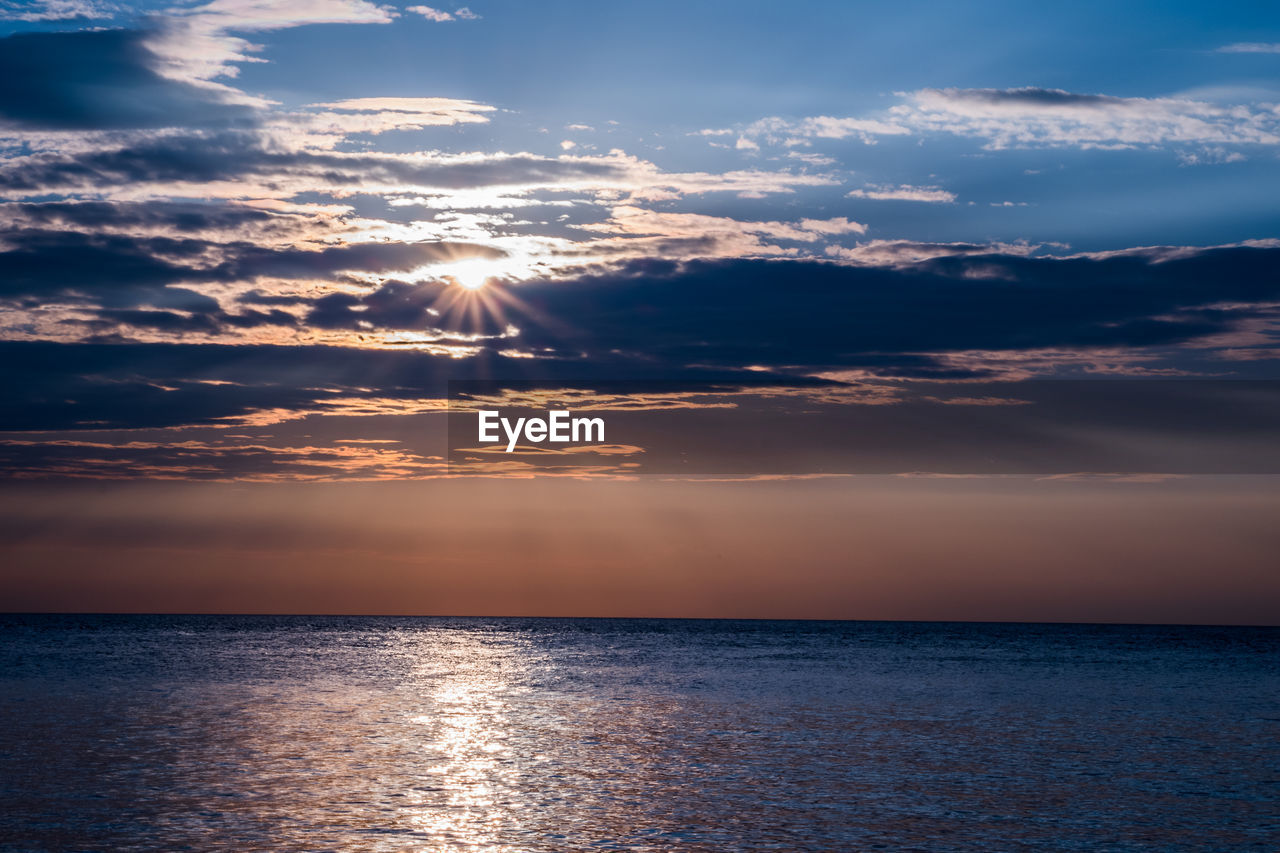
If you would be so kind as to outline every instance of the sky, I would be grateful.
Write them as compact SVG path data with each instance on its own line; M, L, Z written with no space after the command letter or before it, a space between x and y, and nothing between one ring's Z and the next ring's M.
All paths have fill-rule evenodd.
M345 0L232 0L144 4L95 0L0 0L0 252L0 478L1 610L323 612L1220 622L1280 623L1280 583L1273 572L1280 413L1280 8L1264 3L677 3L487 2L425 6ZM609 443L569 455L485 456L459 437L476 406L552 400L610 417ZM484 395L459 398L459 380L490 382Z

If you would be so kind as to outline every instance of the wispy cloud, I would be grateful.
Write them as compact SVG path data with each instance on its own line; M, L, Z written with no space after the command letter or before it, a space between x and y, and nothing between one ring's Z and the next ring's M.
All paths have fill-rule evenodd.
M296 135L289 142L292 146L331 148L351 135L360 133L377 134L392 130L420 130L424 128L489 122L487 114L494 111L496 107L467 100L432 97L366 97L310 105L307 110L278 113L264 120L264 125L275 141L281 142L281 132Z
M628 195L632 200L659 201L709 193L762 194L793 193L797 187L834 186L839 179L824 175L762 170L737 170L726 172L665 172L653 163L616 150L604 155L564 155L553 157L529 153L479 152L448 154L437 152L394 153L330 150L344 126L376 132L394 126L481 120L485 106L451 101L446 109L424 113L397 111L352 112L319 119L323 138L316 142L313 119L295 116L277 120L278 133L243 132L143 136L125 146L17 156L0 162L0 197L13 199L51 194L86 193L123 200L166 196L243 199L290 198L309 191L345 194L357 191L391 196L483 190L508 197L550 188L587 193L614 200ZM307 132L290 135L284 131L300 126Z
M1127 148L1184 144L1280 145L1280 114L1268 106L1225 105L1182 98L1129 98L1028 87L1015 89L925 89L903 94L906 102L888 110L894 120L920 133L944 133L984 139L988 148L1033 147Z
M703 257L794 256L801 252L795 246L781 246L778 242L808 244L850 234L859 235L866 233L867 225L841 217L823 220L803 219L793 222L769 221L749 221L699 214L654 211L634 206L621 206L613 209L608 221L574 226L578 229L617 236L574 246L573 251L579 254L598 254L601 258L644 257L685 258Z
M262 48L232 33L266 32L314 24L387 24L395 18L396 12L388 7L361 0L213 0L200 6L171 9L158 20L158 29L148 36L146 44L158 59L155 71L173 79L226 90L231 88L214 83L217 78L238 76L239 64L265 61L257 55Z
M449 22L459 20L473 20L481 18L467 7L461 7L452 13L437 9L433 7L422 5L406 7L407 12L414 13L434 22Z
M852 263L876 266L896 266L911 265L935 259L991 255L1019 257L1031 256L1043 248L1040 244L1022 243L928 242L905 240L881 240L863 242L851 247L832 246L825 249L828 256Z
M214 86L166 75L166 64L157 58L151 47L152 33L126 29L16 33L0 40L0 76L8 80L22 80L24 85L0 87L0 135L13 137L28 149L32 140L21 135L41 132L100 131L179 127L198 129L250 124L261 101L229 87ZM79 141L56 135L48 141L61 149Z
M57 21L83 19L88 20L108 18L120 11L119 5L92 0L36 0L29 2L7 0L0 4L0 19L26 22Z
M877 200L896 200L937 203L950 203L956 200L956 194L934 186L921 187L906 185L893 186L889 185L871 185L861 189L856 189L847 193L847 197L872 199Z
M443 460L397 448L336 443L329 445L289 445L224 441L175 440L170 442L0 439L0 459L4 459L7 477L21 479L29 476L104 479L200 480L257 482L410 479L443 475L448 467Z
M869 145L890 137L945 134L981 139L990 150L1023 147L1072 147L1084 149L1167 148L1175 146L1239 146L1280 144L1280 111L1271 103L1229 103L1185 97L1121 97L1033 87L1001 89L930 88L897 93L902 102L876 115L844 117L818 116L799 119L768 117L736 129L703 129L698 136L738 135L737 147L754 151L765 145L793 149L826 140L857 139ZM1268 52L1272 45L1247 45L1249 52Z
M1216 52L1223 53L1256 53L1269 54L1280 53L1280 43L1242 42L1238 42L1219 47Z
M911 130L898 122L872 118L816 116L799 119L788 119L777 117L767 117L751 123L739 131L739 147L752 147L762 143L791 147L808 144L813 139L839 140L849 138L855 138L867 144L874 144L881 136L899 136L909 134ZM700 135L710 136L721 135L727 132L710 129L701 131Z

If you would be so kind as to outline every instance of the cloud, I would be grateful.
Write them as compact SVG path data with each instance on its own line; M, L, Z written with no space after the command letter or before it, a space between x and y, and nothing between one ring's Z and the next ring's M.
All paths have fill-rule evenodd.
M1271 54L1280 53L1280 43L1239 42L1219 47L1216 52L1223 53L1256 53Z
M427 6L407 6L406 11L420 15L432 21L439 22L446 22L456 20L452 14Z
M279 342L305 337L317 344L316 332L329 327L321 323L303 329L300 301L323 303L326 296L342 297L336 290L358 288L361 277L381 280L389 274L416 274L466 258L497 258L502 254L491 247L444 241L417 243L381 242L306 247L264 247L248 243L214 243L187 237L147 237L40 230L9 231L0 258L0 299L8 303L0 334L11 339L73 340L113 335L128 339L225 341L248 337ZM441 331L427 333L425 307L418 328L423 343L439 343L443 352L453 340L465 343L477 339L474 330L460 336ZM252 291L261 281L269 281L278 295L282 282L299 282L293 291L309 294L306 299L285 293L274 298Z
M1280 421L1275 382L929 382L757 387L733 382L705 386L696 405L688 394L667 394L677 406L649 405L662 385L651 381L619 395L599 386L602 409L609 412L612 447L555 451L551 457L604 451L601 455L635 458L646 471L682 473L923 472L1272 471L1280 461L1270 437ZM341 396L339 388L309 389L317 399L218 419L223 426L187 422L180 429L112 431L103 421L0 437L0 467L8 477L229 479L393 479L445 475L442 456L477 453L465 446L446 453L441 433L445 401L439 398ZM123 367L117 346L75 389L79 414L126 412L126 404L148 404L131 418L134 423L156 420L158 414L210 414L220 405L242 404L265 390L227 382L174 380L144 386L138 378L103 375L108 365ZM288 364L285 351L243 365L273 365L278 382L267 388L288 401L298 381L319 373L319 365L299 375L279 369ZM225 370L244 359L229 360L229 348L169 348L182 363L198 353L206 369L219 364ZM29 369L46 367L49 354L31 346L16 353L28 357ZM362 353L339 353L365 370L374 367ZM477 466L451 464L447 474L478 474ZM352 441L344 437L354 428L377 438ZM56 391L72 390L62 373L56 375ZM726 423L750 423L750 429L724 429ZM36 408L51 414L47 397ZM544 406L536 393L527 405ZM546 394L566 383L545 384Z
M62 200L56 201L0 203L0 230L13 233L24 232L57 231L87 235L123 235L135 237L197 238L218 243L254 243L259 246L280 247L316 247L343 239L355 239L376 227L373 222L353 216L350 207L338 205L297 205L259 201L243 203L215 204L193 200L176 201L162 200L135 202Z
M140 28L21 34L0 39L0 72L31 83L0 93L8 149L1 156L0 242L0 337L33 344L65 341L62 381L19 363L12 377L33 422L127 426L154 417L162 425L280 423L318 414L401 416L422 410L425 378L518 365L532 375L597 374L809 376L859 373L960 378L1054 369L1184 371L1264 352L1275 343L1274 246L1160 249L1051 258L1046 244L868 240L869 227L846 216L805 216L801 191L872 200L953 203L956 194L937 186L867 184L850 192L845 174L815 172L836 162L810 149L822 140L876 140L942 132L980 139L990 146L1172 146L1185 162L1238 161L1242 144L1275 144L1275 111L1185 98L1121 98L1044 89L921 89L887 112L861 117L768 118L731 129L701 131L795 168L673 172L625 152L540 154L499 151L441 151L397 138L393 151L377 150L374 135L489 122L502 114L488 103L443 97L355 97L286 108L227 85L241 63L263 59L241 35L321 22L386 23L395 10L359 0L217 0L149 19ZM324 352L395 347L406 360L360 361L363 378L342 384ZM752 199L778 194L792 213L721 216L725 192ZM243 382L238 358L253 359L272 392L256 385L205 386L198 381ZM206 347L176 374L163 365L181 341ZM105 346L149 345L127 366L102 354ZM465 299L448 278L467 275L490 284ZM668 203L712 194L702 212Z
M374 402L388 392L367 390L370 375L379 375L388 386L399 388L401 397L421 397L427 389L442 398L445 378L444 363L422 352L386 352L318 347L189 345L185 344L65 344L0 342L6 360L0 370L14 404L0 422L5 430L58 430L100 428L161 429L202 424L226 427L250 423L276 423L294 417L293 412L331 411L360 414L358 407L335 401L360 397L368 398L369 412L395 413L396 408ZM264 411L285 413L268 420L261 416Z
M303 278L330 276L347 270L380 273L409 271L425 265L455 262L460 258L497 258L503 253L489 246L438 241L421 243L383 242L342 244L315 248L267 248L248 243L212 243L190 238L74 234L32 230L5 234L5 251L0 252L0 295L87 295L111 289L207 281L251 281L260 277Z
M55 194L98 194L121 200L161 196L219 198L289 198L308 192L348 193L367 192L391 195L442 193L485 188L501 195L518 195L544 189L560 189L653 201L714 192L790 193L797 187L834 185L839 181L831 176L762 170L738 170L719 174L702 172L668 173L648 162L615 150L606 155L562 155L558 157L506 152L447 154L436 152L398 154L281 146L259 132L225 131L145 136L124 147L39 152L0 161L0 198L25 198ZM419 121L418 114L393 111L392 120ZM470 102L452 102L470 116Z
M900 185L896 187L889 185L869 185L868 187L847 192L847 197L872 199L877 200L899 200L938 203L950 203L956 200L955 194L934 186L920 187L905 185Z
M955 245L946 257L935 247L932 259L898 266L849 266L798 260L631 261L616 269L565 281L532 282L509 287L515 336L482 345L531 353L524 371L584 369L587 358L595 369L618 371L630 360L663 376L693 364L726 369L761 366L767 371L888 370L892 375L980 376L1003 370L994 353L1038 353L1034 362L1018 361L1016 369L1052 370L1054 364L1125 364L1131 351L1150 364L1145 373L1194 356L1185 346L1236 330L1259 317L1273 320L1268 305L1280 296L1276 281L1267 274L1278 250L1240 247L1201 251L1166 259L1124 255L1067 258L1033 257ZM315 304L311 323L334 326L419 324L436 293L431 286L391 282L364 296L328 297ZM693 225L660 221L648 228ZM987 355L957 360L959 352ZM1087 353L1110 351L1103 359Z
M857 264L876 266L895 266L915 264L937 258L994 255L1017 256L1029 256L1041 248L1038 244L1020 243L1004 243L928 242L904 240L871 240L852 247L834 246L826 248L826 254L830 257Z
M809 152L794 151L790 151L786 154L788 158L797 160L811 166L822 167L833 165L837 162L835 159L827 156Z
M5 477L21 479L31 476L69 478L234 481L259 482L409 479L444 475L448 466L439 457L428 457L393 447L352 446L348 444L320 445L290 445L221 441L178 440L164 441L121 441L0 439L0 460L4 461Z
M1044 147L1115 148L1165 146L1177 144L1280 145L1280 114L1265 106L1223 105L1184 98L1129 98L1029 87L1013 89L924 89L902 94L906 102L888 110L891 119L917 132L942 133L985 139L987 148Z
M113 342L60 343L0 341L0 378L6 389L7 406L0 410L0 431L150 430L198 427L225 430L278 425L309 417L380 418L415 416L443 410L449 381L529 374L530 362L503 357L488 349L472 359L457 360L418 349L364 349L352 347ZM551 379L596 380L605 384L640 378L657 391L688 390L696 383L741 383L742 371L666 365L661 369L605 354L589 363L537 363L537 375ZM825 384L764 374L750 377L756 384ZM632 394L640 387L632 382L625 390ZM419 438L423 431L415 426L410 433Z
M556 476L585 477L626 474L630 464L576 464L568 460L580 456L628 459L644 449L626 445L604 445L558 450L522 446L514 455L539 456L538 463L520 462L499 451L503 460L490 463L474 457L446 461L443 457L390 446L353 445L349 442L291 444L180 439L165 441L103 441L48 438L44 439L0 439L0 479L178 480L228 482L358 482L472 476ZM488 449L469 449L458 453L490 454ZM118 527L111 532L101 531L104 536L119 535ZM0 527L0 536L14 532Z
M467 7L460 7L453 14L427 6L418 5L407 7L406 11L420 15L434 22L449 22L457 20L475 20L481 17Z
M847 117L817 116L798 119L767 117L735 130L704 130L697 133L706 136L739 133L738 147L780 146L787 149L812 145L817 140L857 139L871 145L884 138L928 134L948 134L985 140L987 149L1023 147L1072 147L1096 149L1185 146L1280 145L1280 114L1272 103L1228 104L1185 97L1144 98L1075 93L1059 89L1025 87L1004 89L928 88L896 94L904 101L877 115Z
M544 359L642 352L650 365L709 364L720 368L804 366L809 369L873 364L880 355L1011 349L1202 346L1262 347L1274 318L1267 301L1280 298L1269 269L1279 250L1262 245L1208 250L1177 248L1066 257L1036 256L1037 245L871 241L851 247L824 243L865 232L865 225L844 218L756 222L619 205L607 220L578 227L597 236L560 246L545 279L492 285L469 310L459 312L447 276L459 260L488 259L499 277L507 258L493 246L453 241L259 245L175 236L87 233L43 227L12 229L0 254L0 297L10 301L2 333L18 339L79 340L115 335L134 340L243 340L374 346L413 345L455 358L492 350ZM141 218L139 206L40 204L11 206L14 213L33 222L91 224L114 215ZM816 245L837 263L799 259L800 248ZM196 213L177 205L166 219L156 210L150 221L165 224ZM640 298L651 320L637 327L627 307ZM215 224L239 227L229 210ZM253 223L263 210L235 211Z
M789 194L802 187L818 187L839 185L840 179L830 175L796 173L786 170L733 170L721 173L696 172L678 173L665 173L650 163L622 155L619 151L613 155L616 159L625 160L629 181L625 188L630 192L632 199L642 201L660 201L676 199L684 195L697 195L709 193L733 193L741 197L757 198L776 193Z
M249 122L255 115L248 105L227 99L226 93L167 78L154 69L157 59L147 44L146 33L115 29L72 32L45 32L19 33L0 39L0 78L24 83L0 88L0 121L10 129L73 130L220 126Z
M807 143L811 139L839 140L853 137L867 144L874 144L881 136L897 136L909 134L910 130L898 123L874 118L816 116L796 120L773 117L764 118L742 128L740 142L751 146L758 140L773 145L793 146ZM708 136L716 131L702 131Z
M423 127L432 124L445 125L468 119L466 113L481 111L494 111L494 107L471 101L446 98L400 97L365 97L313 104L312 107L325 108L343 113L406 116L412 124L394 126L399 127ZM434 117L442 120L422 123L422 117Z
M28 22L59 21L82 19L88 20L108 18L119 12L119 7L114 4L98 2L91 0L36 0L36 2L13 2L8 0L0 4L0 17L9 20Z
M825 220L805 219L795 222L765 221L747 221L697 214L654 211L635 206L615 206L608 221L572 226L580 230L619 236L574 247L574 253L616 257L620 255L663 258L734 257L796 254L798 250L763 242L769 240L798 243L813 243L831 237L865 233L866 225L843 218Z
M647 360L668 364L804 366L806 370L894 363L902 356L969 350L995 350L1177 347L1237 327L1280 295L1280 285L1269 271L1278 258L1274 249L1226 248L1198 252L1182 259L1153 262L1133 257L1057 259L997 253L940 257L900 268L854 267L795 260L694 261L665 267L644 262L568 284L527 285L516 291L538 314L558 318L566 327L590 330L572 336L523 325L519 343L561 354L607 350L642 353ZM635 323L638 311L649 319ZM1213 307L1228 301L1234 308Z
M295 3L232 2L220 1L153 20L153 28L21 33L0 39L0 74L9 79L22 79L25 85L0 91L0 127L15 132L40 130L120 131L129 129L261 127L270 118L277 139L284 129L311 134L302 140L314 144L319 138L482 121L491 107L470 101L442 98L363 98L313 105L312 109L296 112L272 110L269 102L213 80L217 77L234 75L236 62L254 59L236 51L253 47L224 35L223 28L274 29L323 22L369 23L390 20L386 13L366 3L329 1L301 6ZM219 53L222 38L238 46Z
M441 328L449 323L448 309L453 291L445 290L450 286L442 282L416 283L392 280L384 283L373 291L361 294L334 292L312 301L305 322L311 327L329 329L399 330L404 329L418 330L436 328L440 340L450 337ZM510 337L506 322L494 315L481 314L468 318L465 326L460 325L455 329L467 340Z
M1188 166L1207 164L1217 164L1243 162L1248 158L1241 152L1229 150L1223 146L1206 146L1198 151L1181 151L1176 154L1181 165Z
M166 77L234 95L259 106L266 105L261 99L251 98L228 86L214 82L217 78L237 76L239 63L264 61L255 55L261 47L231 33L272 31L314 24L383 24L391 22L396 14L391 8L362 0L214 0L196 7L171 9L158 19L156 29L148 33L146 43L157 58L155 69Z
M965 381L931 387L921 405L1001 412L995 424L1010 425L1007 409L1026 410L1033 426L1039 418L1025 387L978 385L1046 375L1181 376L1212 362L1211 344L1232 358L1231 332L1259 320L1275 325L1280 286L1273 274L1280 248L1243 246L1048 257L953 245L952 254L894 266L851 265L800 260L729 259L668 262L637 260L572 279L493 285L493 297L511 308L514 333L495 318L463 359L421 350L380 350L330 346L241 346L114 342L0 342L0 379L7 392L0 430L68 434L8 436L0 455L10 476L137 476L245 479L435 476L422 419L440 411L447 380L506 378L589 381L594 405L625 414L742 404L754 394L770 412L792 398L806 405L903 404L898 391L860 383L878 377ZM152 252L174 267L205 257L209 247L181 241L107 244L90 240L84 245L119 256L68 253L77 263L59 268L27 256L25 268L10 258L0 278L11 285L44 274L46 283L67 283L82 266L97 272L102 323L151 325L192 336L202 323L271 322L268 313L286 308L303 329L436 328L462 338L478 330L466 313L439 312L441 296L456 292L436 282L385 281L377 287L277 298L264 291L226 305L132 305L110 289L159 288L166 279L143 261ZM418 260L391 246L285 253L234 247L238 258L208 264L208 275L331 275L348 267L387 268ZM758 224L766 232L796 229L798 237L853 227L837 219ZM319 421L338 423L328 435L351 436L350 417L366 419L371 445L322 440ZM643 227L697 228L696 222L672 220ZM517 360L500 354L513 348L533 356ZM289 429L274 440L255 431ZM136 430L179 430L161 437Z
M486 187L521 189L563 185L600 185L623 189L649 171L636 161L616 157L580 158L501 153L448 155L433 153L398 154L279 149L257 134L226 132L215 134L154 137L123 148L67 153L44 153L12 158L0 164L0 194L9 197L60 193L105 192L117 187L127 189L127 196L140 194L244 198L287 197L310 191L361 190L393 193L442 191Z
M296 149L332 149L355 134L378 134L394 130L421 130L425 128L489 122L487 114L496 110L492 106L462 99L424 97L366 97L310 105L304 110L274 113L264 120L264 136L276 144Z

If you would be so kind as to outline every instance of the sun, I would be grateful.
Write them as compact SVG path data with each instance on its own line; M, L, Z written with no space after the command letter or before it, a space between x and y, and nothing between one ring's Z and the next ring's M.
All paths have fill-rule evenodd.
M493 278L500 276L501 271L494 260L483 258L472 258L451 263L438 269L438 273L447 279L451 280L461 288L472 291L483 289Z

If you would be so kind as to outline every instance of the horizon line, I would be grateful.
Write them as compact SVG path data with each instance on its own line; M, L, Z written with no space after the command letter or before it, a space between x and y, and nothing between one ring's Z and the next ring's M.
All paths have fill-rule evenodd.
M144 616L175 617L274 618L357 618L382 619L423 619L629 621L778 622L913 624L958 625L1014 625L1176 628L1247 628L1280 629L1280 623L1146 622L1093 620L1085 621L999 619L926 619L718 616L612 616L544 615L451 614L411 613L252 612L101 611L0 611L0 618L27 616L137 617Z

